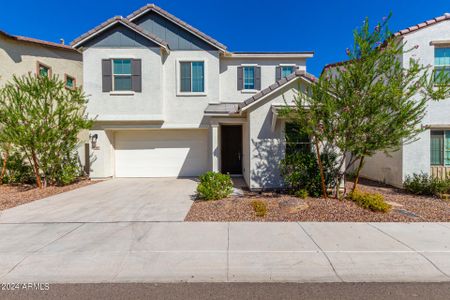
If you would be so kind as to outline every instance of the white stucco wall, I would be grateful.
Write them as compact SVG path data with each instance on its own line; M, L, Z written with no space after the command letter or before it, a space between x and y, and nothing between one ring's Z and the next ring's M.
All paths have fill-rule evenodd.
M84 69L84 90L89 97L88 112L92 117L97 117L98 120L123 120L138 118L154 119L156 120L161 119L163 112L163 101L162 60L159 51L152 48L131 48L127 49L121 48L112 49L108 48L88 48L83 51ZM142 92L129 95L123 95L107 92L102 92L102 59L110 59L112 58L137 58L142 59Z
M403 61L407 67L410 57L419 58L421 63L424 65L434 66L434 54L435 46L429 44L434 41L450 41L450 21L445 21L404 36L407 47L413 47L418 45L418 48L409 53L405 53ZM421 172L430 173L430 131L427 130L418 136L418 140L403 147L403 168L402 181L406 176ZM433 101L429 102L426 115L423 121L423 125L432 127L438 125L450 130L450 98L439 101ZM445 46L450 48L450 43Z
M288 103L298 92L298 80L282 88L272 95L261 101L249 108L248 112L249 144L249 166L250 166L247 183L249 183L251 189L268 189L282 187L282 180L279 169L280 162L283 157L285 152L284 135L284 122L278 118L274 130L272 127L272 119L274 116L272 109L272 104L284 104L286 99Z
M241 102L251 97L257 92L241 91L237 90L237 68L244 64L254 64L261 67L261 90L276 82L276 67L281 64L290 65L297 65L299 69L306 71L306 58L300 58L291 59L287 58L272 59L258 58L225 58L227 57L221 59L220 64L220 98L221 102Z
M165 61L163 66L164 80L164 122L162 127L189 127L196 128L205 125L204 120L204 111L209 103L215 103L219 102L219 55L218 51L171 51ZM178 93L179 86L179 61L183 60L194 61L205 61L205 95L182 95Z

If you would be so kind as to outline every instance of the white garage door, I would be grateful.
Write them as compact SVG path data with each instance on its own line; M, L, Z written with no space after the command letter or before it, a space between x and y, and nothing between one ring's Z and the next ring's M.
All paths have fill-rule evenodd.
M115 160L116 177L165 177L188 176L197 176L206 171L208 167L207 148L208 150L207 137L207 130L151 130L147 131L117 131L115 137Z

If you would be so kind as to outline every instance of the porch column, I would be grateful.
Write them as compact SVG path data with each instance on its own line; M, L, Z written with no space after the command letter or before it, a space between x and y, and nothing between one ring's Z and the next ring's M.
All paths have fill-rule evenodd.
M219 124L211 124L210 127L210 131L211 151L210 155L211 157L211 165L212 171L217 172L219 172L219 159L220 155L219 142Z

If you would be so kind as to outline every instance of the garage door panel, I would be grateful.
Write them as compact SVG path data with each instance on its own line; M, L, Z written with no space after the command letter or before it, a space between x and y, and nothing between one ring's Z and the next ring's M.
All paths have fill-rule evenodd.
M138 131L116 132L116 177L163 177L186 176L197 176L207 170L207 130L162 130L158 131Z

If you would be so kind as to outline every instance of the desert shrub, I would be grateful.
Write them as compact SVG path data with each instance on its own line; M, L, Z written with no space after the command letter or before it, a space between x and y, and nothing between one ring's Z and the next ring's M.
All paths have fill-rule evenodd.
M263 201L259 200L255 200L251 202L251 204L255 212L256 216L260 217L264 217L267 213L267 204Z
M199 177L200 179L200 183L197 187L197 191L199 199L208 200L216 200L224 198L228 196L232 193L233 189L233 184L230 175L223 174L209 171Z
M67 184L75 180L75 170L78 166L78 161L72 159L72 155L76 151L79 141L78 137L80 132L91 127L92 123L85 111L87 98L81 88L67 89L64 80L60 80L57 76L48 77L29 74L21 77L15 77L0 90L0 123L1 133L0 137L3 143L14 146L26 158L27 162L33 168L36 185L40 188L55 184Z
M35 182L33 170L31 166L26 161L23 156L16 152L12 152L14 153L9 154L6 165L6 170L5 175L3 179L3 183L18 184L32 184ZM2 160L0 165L4 165Z
M416 173L411 176L407 176L406 180L405 180L403 185L406 191L413 194L420 195L436 195L446 193L450 190L450 180L442 180L428 175L428 174L424 173L416 174Z
M286 155L284 159L281 162L281 174L288 188L295 193L303 189L307 191L309 195L316 197L320 196L322 193L320 173L318 166L316 155L311 152L298 151ZM333 188L336 184L335 180L337 172L336 161L337 155L332 152L326 152L321 154L321 157L325 172L325 182L328 187Z
M391 206L387 203L384 200L384 198L381 194L377 193L370 193L362 192L358 190L355 191L349 194L349 199L353 201L360 206L366 209L368 209L372 211L387 212L390 210Z
M299 198L304 199L308 197L308 191L305 189L301 189L295 192L295 196Z

